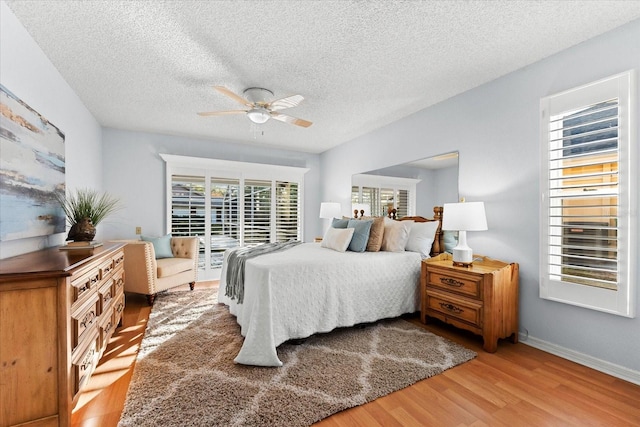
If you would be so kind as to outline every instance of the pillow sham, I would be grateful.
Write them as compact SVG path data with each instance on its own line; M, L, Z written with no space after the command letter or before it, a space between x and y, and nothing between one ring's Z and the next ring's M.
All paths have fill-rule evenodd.
M362 220L352 219L348 221L347 228L351 228L355 230L354 231L351 241L347 249L354 252L364 252L367 246L369 238L371 227L373 221L369 220Z
M372 223L369 236L366 248L366 251L372 252L376 252L380 251L382 244L384 232L384 217L374 217Z
M396 221L385 217L384 222L384 232L381 250L391 252L400 252L404 251L409 237L411 227L414 221L409 220L405 221Z
M354 232L354 228L338 228L330 227L325 234L322 241L321 246L330 249L340 252L345 252L349 245L353 236Z
M169 258L174 257L171 248L171 234L167 234L169 235L159 237L155 237L141 236L141 240L149 242L153 244L156 259Z
M406 245L405 250L420 253L423 259L425 258L429 258L435 236L439 223L438 221L432 221L430 222L415 222L411 225L409 237Z
M350 219L347 218L345 219L334 218L332 222L332 227L334 228L343 229L347 228Z

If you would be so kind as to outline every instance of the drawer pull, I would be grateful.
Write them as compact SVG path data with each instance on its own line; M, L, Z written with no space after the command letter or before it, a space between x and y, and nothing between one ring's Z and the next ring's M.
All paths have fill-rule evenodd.
M112 322L109 322L105 327L104 329L105 333L109 333L110 329L111 331L112 326Z
M119 278L116 282L116 286L119 288L120 287L124 284L124 282L122 278Z
M440 280L441 283L450 286L456 287L460 287L464 286L464 282L459 281L455 279L447 277L441 277Z
M81 326L83 327L87 327L87 326L92 324L96 316L94 311L91 311L87 313L84 318L80 323Z
M86 355L82 362L80 366L80 370L81 372L85 371L89 369L93 363L93 357L95 353L95 349L91 349Z
M124 307L123 303L122 303L118 304L118 305L116 309L118 313L122 312L122 311Z
M90 284L94 284L98 282L100 279L98 274L97 274L93 277L91 277L90 282Z
M464 310L450 303L439 303L440 307L445 310L458 314L462 313Z
M89 282L87 282L80 286L77 291L77 295L78 297L83 293L88 290L89 290Z
M120 256L122 257L118 257L115 261L115 264L116 266L120 264L123 261L124 257Z
M104 303L106 304L110 301L112 297L111 292L109 292L105 294L103 298Z

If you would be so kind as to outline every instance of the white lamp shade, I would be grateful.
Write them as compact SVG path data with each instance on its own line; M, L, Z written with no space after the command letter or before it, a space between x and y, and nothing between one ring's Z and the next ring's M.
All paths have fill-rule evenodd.
M338 218L341 216L341 206L339 203L331 202L322 202L321 204L319 217L327 219Z
M443 221L442 230L465 231L482 231L488 229L487 225L484 202L465 202L463 203L445 203L443 209Z

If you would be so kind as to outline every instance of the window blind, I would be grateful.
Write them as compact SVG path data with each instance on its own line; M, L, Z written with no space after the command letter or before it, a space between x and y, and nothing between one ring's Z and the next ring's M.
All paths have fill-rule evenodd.
M271 242L271 193L272 185L271 181L255 180L245 180L244 185L244 245L249 247Z
M276 214L275 218L276 224L276 240L280 242L299 239L300 233L300 215L299 206L298 183L276 181Z

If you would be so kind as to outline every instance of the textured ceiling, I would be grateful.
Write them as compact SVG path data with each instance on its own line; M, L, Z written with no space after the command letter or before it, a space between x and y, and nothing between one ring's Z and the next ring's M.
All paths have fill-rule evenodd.
M309 152L320 152L342 143L640 17L640 1L161 1L10 1L6 2L102 126L167 134L241 141ZM310 128L303 128L272 120L260 126L257 136L245 115L200 118L196 112L237 109L241 106L211 88L220 84L240 94L246 87L257 86L271 89L277 98L299 93L306 98L301 105L283 112L314 122Z

